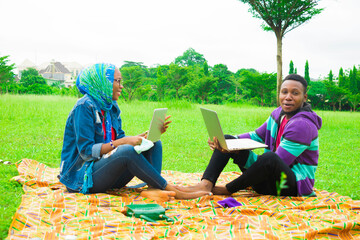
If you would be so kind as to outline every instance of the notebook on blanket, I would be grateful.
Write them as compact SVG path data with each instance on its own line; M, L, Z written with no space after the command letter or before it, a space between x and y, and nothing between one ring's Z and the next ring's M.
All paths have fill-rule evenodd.
M234 151L261 148L266 148L267 146L268 145L253 140L251 139L225 139L219 120L217 113L215 111L203 108L200 108L209 136L211 140L215 137L217 138L221 147L229 151Z

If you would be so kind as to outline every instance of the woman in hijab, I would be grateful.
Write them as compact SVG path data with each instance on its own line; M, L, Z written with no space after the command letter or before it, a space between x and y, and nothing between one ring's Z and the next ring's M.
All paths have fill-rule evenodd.
M117 101L123 88L121 74L118 68L111 64L95 64L81 71L75 84L84 96L79 99L71 111L66 122L62 152L59 179L66 186L69 192L80 192L84 194L93 193L105 193L108 189L125 187L135 175L155 190L142 191L141 195L156 200L167 201L175 198L182 199L196 198L210 193L203 191L189 193L183 192L167 182L161 175L162 155L162 146L160 141L154 143L153 147L148 150L138 154L134 147L141 144L145 136L145 133L135 136L125 136L120 115L120 111ZM164 133L170 122L167 116L161 132Z

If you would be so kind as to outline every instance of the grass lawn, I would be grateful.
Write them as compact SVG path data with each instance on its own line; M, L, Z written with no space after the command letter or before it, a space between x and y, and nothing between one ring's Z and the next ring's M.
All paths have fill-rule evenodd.
M33 159L52 167L59 167L64 127L68 115L77 99L71 97L49 96L34 96L0 95L0 159L14 163L23 158ZM123 129L127 135L135 135L145 131L149 126L154 108L167 107L172 122L168 130L162 137L164 151L163 156L163 169L187 172L203 172L212 153L207 144L207 133L198 105L181 101L160 103L135 101L131 103L119 102L119 106L122 111ZM360 157L360 113L316 111L323 120L323 128L319 131L320 141L320 157L316 175L316 188L338 193L360 200L360 187L358 182L360 169L359 163ZM242 105L204 105L206 107L217 111L225 134L237 134L252 131L265 121L273 109ZM8 165L0 164L0 239L5 238L13 216L21 201L22 187L17 183L9 180L18 174L14 165ZM224 171L239 171L236 165L229 164Z

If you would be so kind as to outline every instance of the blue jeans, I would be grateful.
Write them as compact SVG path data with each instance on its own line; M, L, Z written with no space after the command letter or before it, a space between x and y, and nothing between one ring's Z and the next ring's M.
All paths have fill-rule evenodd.
M116 150L113 154L106 158L104 156L93 164L93 186L90 190L90 193L100 193L112 188L122 188L132 180L135 176L154 188L163 189L167 186L167 181L161 176L162 158L162 146L161 141L157 141L152 148L147 151L140 154L136 153L133 146L127 144L118 146Z

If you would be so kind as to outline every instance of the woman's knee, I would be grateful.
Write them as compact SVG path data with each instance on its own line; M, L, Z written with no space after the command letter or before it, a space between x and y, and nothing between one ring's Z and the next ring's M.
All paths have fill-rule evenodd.
M135 152L134 146L127 144L123 144L125 145L121 145L117 147L115 152L112 155L114 154L114 157L118 157L123 156L121 157L127 156L131 157L129 156L137 155L136 150Z
M159 141L155 142L153 147L156 148L162 148L162 143L160 139Z

